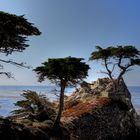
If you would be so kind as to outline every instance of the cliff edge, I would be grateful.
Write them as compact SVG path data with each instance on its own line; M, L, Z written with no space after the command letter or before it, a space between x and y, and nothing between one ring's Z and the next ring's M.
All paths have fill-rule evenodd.
M70 133L71 140L85 140L89 139L90 140L124 140L139 139L140 137L139 133L139 129L136 125L136 118L138 118L138 116L132 104L131 99L131 95L124 82L122 78L120 84L114 84L111 80L107 78L102 78L104 79L99 79L96 81L90 84L85 82L82 83L80 88L75 91L70 97L68 97L65 103L65 110L63 113L62 121L65 127L67 128Z

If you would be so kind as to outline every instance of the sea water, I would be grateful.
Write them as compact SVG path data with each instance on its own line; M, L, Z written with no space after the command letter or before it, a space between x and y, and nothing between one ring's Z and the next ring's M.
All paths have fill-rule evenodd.
M140 87L136 86L132 86L128 87L128 88L131 94L132 98L132 102L134 107L139 115L140 115Z
M12 115L11 111L12 111L18 108L19 107L15 106L15 103L20 100L25 99L20 95L24 92L28 90L35 91L39 94L42 94L47 96L47 97L50 101L57 100L58 100L59 93L60 89L58 87L52 86L0 86L0 116L4 116L4 117ZM66 88L66 95L70 95L74 90L74 88Z
M0 86L0 116L4 116L4 117L12 115L11 111L12 111L18 108L13 104L16 103L18 101L23 99L23 97L21 95L24 91L29 90L35 91L40 94L45 94L51 101L53 100L57 100L58 98L59 97L55 95L59 89L58 87L52 86ZM136 109L136 111L140 113L140 87L128 87L130 92L131 92L132 98L132 102L134 106ZM76 89L72 88L67 88L66 91L66 95L69 95Z

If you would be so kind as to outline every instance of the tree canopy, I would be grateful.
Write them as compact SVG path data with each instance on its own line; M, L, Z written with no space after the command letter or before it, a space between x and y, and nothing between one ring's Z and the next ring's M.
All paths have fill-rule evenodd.
M140 65L140 52L135 46L129 45L125 45L127 46L123 46L111 47L103 48L99 46L96 47L97 51L92 52L91 55L90 60L102 60L104 63L105 67L107 71L108 72L101 72L108 74L111 79L113 79L113 75L114 69L116 66L119 68L120 72L117 77L118 81L119 81L126 72L132 70L129 68L135 65ZM110 68L110 64L112 64L112 68Z
M88 75L88 71L89 67L85 62L82 62L83 58L68 57L64 58L56 58L48 59L48 62L41 63L44 65L39 67L33 70L38 74L38 78L39 82L41 82L45 80L45 79L49 79L50 80L54 83L60 86L61 90L60 91L59 108L57 116L54 123L54 128L58 127L60 120L62 112L64 108L64 96L65 88L68 86L74 86L82 81Z
M25 43L27 40L27 36L36 35L40 35L41 33L34 25L33 27L33 23L28 22L27 19L24 18L24 15L20 16L3 12L0 12L0 45L0 52L2 53L6 53L7 55L12 53L13 52L18 51L20 52L26 49L29 45Z
M83 78L85 78L88 74L88 72L89 66L87 65L83 62L80 62L84 59L82 58L68 57L64 58L48 59L48 62L41 63L44 65L42 66L40 66L33 70L38 74L38 79L40 83L46 79L48 79L52 81L52 82L57 84L60 85L60 82L63 81L65 82L65 86L73 86L77 83L81 82Z
M27 48L30 45L26 44L27 38L29 36L36 35L40 35L41 33L38 29L38 28L34 26L34 24L27 21L28 20L24 18L24 15L20 16L15 15L0 11L0 53L3 53L7 55L11 54L14 52L21 52ZM18 63L12 60L6 60L0 59L1 64L0 65L0 69L3 70L3 63L7 63L18 66L29 68L29 67L24 65L24 63ZM9 72L5 72L1 71L0 74L5 74L8 78L12 77L11 73Z

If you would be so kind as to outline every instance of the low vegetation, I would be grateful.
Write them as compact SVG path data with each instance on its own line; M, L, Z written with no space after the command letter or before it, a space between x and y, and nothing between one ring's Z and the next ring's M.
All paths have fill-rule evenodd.
M33 91L26 91L20 96L24 97L24 99L20 101L18 101L14 104L20 108L18 110L14 110L13 113L14 114L18 116L22 116L27 118L31 120L45 121L46 120L53 120L55 116L55 110L53 109L53 105L49 102L48 97L47 99L45 95L43 95L39 94Z

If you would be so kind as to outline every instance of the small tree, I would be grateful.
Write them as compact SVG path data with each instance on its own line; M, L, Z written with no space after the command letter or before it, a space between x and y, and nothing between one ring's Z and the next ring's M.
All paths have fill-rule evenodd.
M60 93L59 108L57 116L55 120L54 127L58 126L60 122L61 115L64 107L64 96L65 88L69 86L74 86L82 81L88 74L88 72L89 66L83 62L80 62L84 59L80 58L71 57L68 57L64 58L60 58L52 59L48 59L48 62L44 62L43 65L43 66L38 67L35 69L34 70L38 75L38 79L40 83L46 79L52 80L50 81L61 87Z
M22 14L22 16L18 16L16 15L3 12L0 12L0 53L3 53L7 55L12 54L14 52L21 52L26 49L29 45L25 43L27 40L27 36L36 35L40 35L41 33L37 28L33 26L34 25L26 20ZM6 60L0 59L0 62L5 63L9 63L18 66L27 67L23 64L25 63L18 63L11 60ZM0 74L4 74L10 78L11 77L11 73L9 72L0 72ZM0 65L0 69L3 69L3 65L1 63ZM29 68L28 66L27 68Z
M107 73L111 80L112 79L113 81L113 74L115 66L117 66L119 68L120 72L117 77L118 84L119 82L122 77L126 72L132 70L129 68L136 65L140 65L140 61L139 57L140 55L140 51L138 50L133 46L124 46L112 47L108 47L104 49L99 46L96 47L97 51L92 52L91 57L88 59L93 60L99 60L101 59L104 63L105 67L107 71L108 72L100 71L103 73ZM110 65L111 63L112 67L111 69Z
M12 114L26 116L30 119L35 119L41 121L45 121L43 120L49 119L51 120L55 114L55 112L52 106L52 105L46 97L45 95L39 94L34 91L24 91L24 93L20 95L25 98L24 99L16 102L15 105L21 108L18 109L11 112L14 113Z

